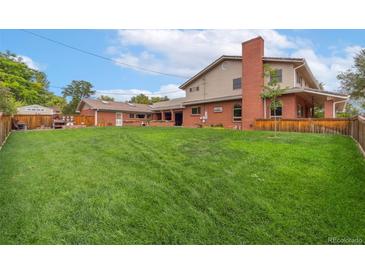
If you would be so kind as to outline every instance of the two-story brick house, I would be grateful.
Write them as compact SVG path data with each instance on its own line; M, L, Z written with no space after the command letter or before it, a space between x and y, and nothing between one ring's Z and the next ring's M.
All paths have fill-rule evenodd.
M260 36L251 40L242 43L242 56L222 56L216 60L180 86L186 93L185 97L153 104L147 108L138 107L138 111L150 116L150 120L161 121L168 121L170 125L181 125L185 127L196 127L204 125L217 125L228 128L253 129L255 119L270 118L274 116L290 119L295 118L309 118L313 117L315 106L323 107L325 118L334 118L337 111L343 109L348 99L347 95L321 90L317 81L303 58L281 58L264 56L264 41ZM270 79L264 75L264 65L268 65L272 68L277 70L277 76L281 86L287 89L284 95L280 99L283 105L275 110L270 110L270 102L261 98L263 87ZM128 108L129 114L134 108ZM84 109L79 108L82 114ZM111 115L111 120L115 117ZM110 124L115 124L112 120Z

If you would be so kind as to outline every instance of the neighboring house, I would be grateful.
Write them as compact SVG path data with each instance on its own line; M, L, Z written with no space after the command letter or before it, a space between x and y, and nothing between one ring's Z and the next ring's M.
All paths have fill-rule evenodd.
M152 107L148 105L110 101L105 101L97 99L86 98L81 100L77 108L77 113L78 111L81 115L94 116L95 118L95 126L122 126L128 123L134 122L140 124L141 122L151 118L152 111Z
M55 113L53 109L52 108L39 105L29 105L27 106L18 107L17 110L17 115L54 115Z
M253 129L255 119L277 117L289 119L300 118L309 118L313 117L315 106L323 107L325 118L335 118L336 112L343 109L348 99L347 95L321 90L318 83L304 59L300 58L281 58L264 56L264 40L260 37L242 43L242 56L222 56L180 86L186 93L185 97L157 103L150 106L115 102L103 102L99 100L85 99L79 104L78 110L83 114L88 113L96 117L96 124L107 116L109 125L124 125L117 120L130 119L138 114L138 119L147 118L153 120L171 121L170 125L182 125L186 127L195 127L205 125L220 125L228 128ZM282 106L274 110L269 109L270 102L261 98L263 87L270 79L264 76L264 64L268 65L277 70L277 76L281 86L288 89L281 98ZM140 118L144 114L144 118Z

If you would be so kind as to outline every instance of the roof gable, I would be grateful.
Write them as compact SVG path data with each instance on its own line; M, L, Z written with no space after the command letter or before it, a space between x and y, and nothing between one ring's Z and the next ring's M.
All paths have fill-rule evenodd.
M210 64L192 77L185 82L181 85L179 87L180 89L184 89L189 85L211 70L224 61L228 60L235 61L242 61L242 56L232 55L223 55L217 59ZM303 64L307 70L314 83L316 84L317 88L319 88L318 82L311 71L304 58L299 58L279 57L263 57L263 62L275 62L292 63Z
M180 89L184 89L185 88L190 84L199 78L204 75L211 70L224 61L229 60L236 60L241 61L243 57L239 56L233 56L223 55L217 59L209 65L199 72L185 82L181 85L179 87Z

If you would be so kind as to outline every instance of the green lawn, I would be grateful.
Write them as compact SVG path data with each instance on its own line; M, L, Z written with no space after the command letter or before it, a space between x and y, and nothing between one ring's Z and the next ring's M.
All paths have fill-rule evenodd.
M88 128L71 130L20 132L12 134L0 153L0 243L5 244L328 244L328 237L359 239L365 242L365 163L354 142L349 137L290 133L280 133L278 138L272 138L272 132L246 132L212 129L154 128Z

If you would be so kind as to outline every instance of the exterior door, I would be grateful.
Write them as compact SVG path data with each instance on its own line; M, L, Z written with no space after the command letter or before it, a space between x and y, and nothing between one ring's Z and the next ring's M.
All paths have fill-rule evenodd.
M123 126L123 117L122 113L118 112L116 114L116 126Z

